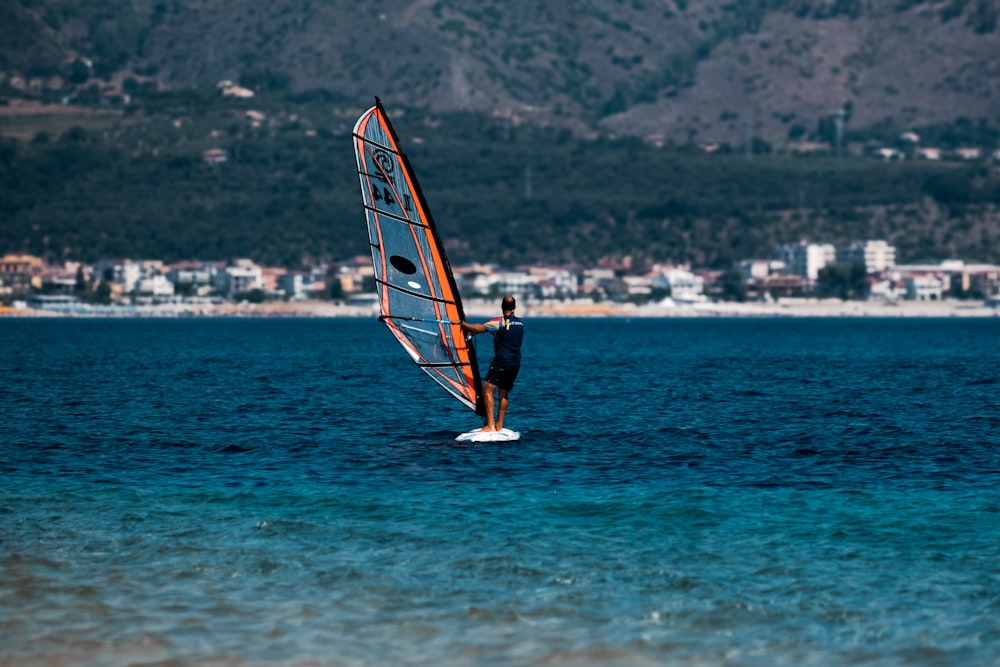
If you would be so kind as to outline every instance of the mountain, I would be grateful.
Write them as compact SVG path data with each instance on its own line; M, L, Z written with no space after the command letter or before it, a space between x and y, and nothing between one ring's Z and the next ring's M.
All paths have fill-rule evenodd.
M900 262L949 257L1000 263L1000 172L989 154L1000 145L998 0L575 0L561 3L479 0L241 0L2 0L0 8L0 251L28 252L54 260L134 257L222 259L246 256L268 264L306 265L368 253L349 138L353 121L379 94L402 138L454 261L650 264L670 260L724 270L740 259L772 256L779 244L806 238L832 243L880 237L898 246ZM874 147L911 158L927 147L983 149L975 159L883 161L855 154ZM227 79L253 91L254 97L226 96L217 85ZM826 146L820 154L797 154L792 141Z
M742 144L751 135L773 143L811 135L834 113L842 113L849 129L885 124L908 128L953 121L960 117L1000 123L999 0L572 0L558 4L519 0L263 0L182 2L178 0L8 0L0 5L0 77L8 87L18 79L40 78L61 92L97 81L119 86L127 77L169 89L227 79L262 88L295 92L322 90L340 100L367 100L376 92L388 103L439 112L480 111L587 132L606 132L665 141Z

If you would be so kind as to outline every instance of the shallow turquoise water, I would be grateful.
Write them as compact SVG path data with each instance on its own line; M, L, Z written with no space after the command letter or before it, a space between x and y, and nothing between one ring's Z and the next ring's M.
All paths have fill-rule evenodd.
M992 665L1000 651L1000 414L997 402L1000 321L719 320L529 320L524 364L507 421L524 435L518 443L457 446L452 437L478 424L408 362L376 321L2 321L0 503L0 665L173 665Z

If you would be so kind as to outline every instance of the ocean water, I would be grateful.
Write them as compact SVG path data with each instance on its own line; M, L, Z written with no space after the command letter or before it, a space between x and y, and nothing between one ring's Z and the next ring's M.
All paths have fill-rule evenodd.
M458 445L453 436L479 423L413 366L379 323L367 320L0 320L0 666L368 666L673 665L796 666L997 665L1000 643L1000 320L798 319L529 320L521 373L506 424L523 432L520 442ZM489 360L490 341L480 336L480 357Z

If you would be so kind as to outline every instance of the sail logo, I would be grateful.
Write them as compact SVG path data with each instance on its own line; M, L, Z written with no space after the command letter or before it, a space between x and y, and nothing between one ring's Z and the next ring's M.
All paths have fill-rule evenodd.
M387 175L391 176L395 167L395 162L391 155L386 151L382 149L377 149L372 152L374 157L381 167L383 172Z

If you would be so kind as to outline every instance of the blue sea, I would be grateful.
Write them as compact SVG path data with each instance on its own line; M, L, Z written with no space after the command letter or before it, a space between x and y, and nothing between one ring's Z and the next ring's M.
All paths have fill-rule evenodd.
M453 437L480 424L413 365L378 321L346 319L112 320L74 319L0 319L0 665L205 667L558 666L994 666L1000 651L1000 319L528 319L523 365L505 425L523 433L518 442L460 445ZM488 337L478 338L481 362L491 357Z

